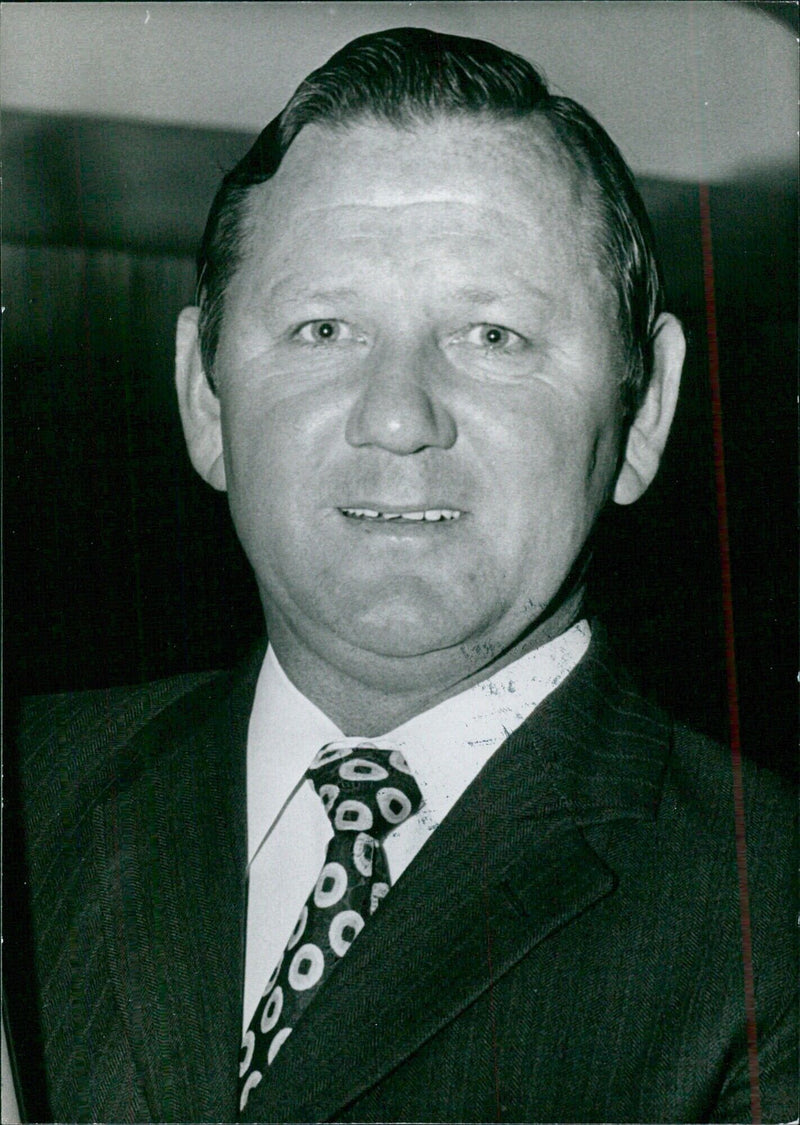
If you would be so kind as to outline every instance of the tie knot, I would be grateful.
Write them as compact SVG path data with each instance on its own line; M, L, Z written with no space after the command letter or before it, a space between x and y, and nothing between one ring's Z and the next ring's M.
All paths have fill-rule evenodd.
M404 757L399 751L380 748L370 743L351 745L330 742L316 755L307 772L324 806L335 832L368 833L379 840L420 809L422 797Z

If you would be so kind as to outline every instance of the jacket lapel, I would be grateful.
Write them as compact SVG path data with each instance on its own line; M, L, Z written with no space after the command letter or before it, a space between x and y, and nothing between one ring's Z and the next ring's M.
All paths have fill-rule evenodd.
M495 754L403 876L285 1045L268 1075L250 1096L247 1116L256 1121L329 1119L424 1043L537 945L614 890L615 875L586 840L585 828L600 821L654 816L668 742L666 723L617 676L598 628L588 654L567 680ZM95 816L96 841L106 858L101 894L106 938L127 1046L140 1073L154 1120L230 1120L234 1119L241 1023L246 853L245 751L247 727L263 649L236 678L223 677L192 692L131 742L127 774Z
M492 758L399 881L281 1050L275 1065L249 1097L247 1116L252 1121L327 1120L335 1115L418 1048L556 929L568 924L615 888L615 875L588 843L583 828L610 820L654 816L668 742L665 722L617 675L599 629L584 661Z
M110 961L128 1045L141 1076L153 1120L232 1120L235 1115L237 1061L240 1037L245 903L246 834L245 773L247 728L262 649L238 677L221 677L189 693L133 741L129 749L130 777L115 789L95 818L99 845L107 858L103 887L105 936L112 949Z

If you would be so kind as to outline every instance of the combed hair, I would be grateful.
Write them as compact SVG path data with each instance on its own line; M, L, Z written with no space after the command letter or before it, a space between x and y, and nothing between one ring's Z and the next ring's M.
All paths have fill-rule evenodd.
M630 170L609 135L585 109L569 98L552 95L540 73L524 58L487 42L415 28L396 28L359 37L345 46L301 83L281 113L268 124L241 161L224 177L212 204L198 255L199 332L203 365L212 380L227 287L239 264L242 251L244 207L249 189L272 178L297 134L307 125L346 126L367 118L407 129L438 117L471 115L497 121L531 118L544 118L591 189L602 265L617 289L620 327L628 359L620 393L626 416L631 417L641 402L650 378L652 334L664 301L650 222Z

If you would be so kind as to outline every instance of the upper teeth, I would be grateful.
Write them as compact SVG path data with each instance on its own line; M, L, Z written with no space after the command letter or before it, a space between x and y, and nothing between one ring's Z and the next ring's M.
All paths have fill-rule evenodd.
M392 520L407 520L433 522L445 520L454 520L459 518L461 514L459 510L439 509L428 509L416 511L400 512L383 512L368 509L342 508L342 513L350 518Z

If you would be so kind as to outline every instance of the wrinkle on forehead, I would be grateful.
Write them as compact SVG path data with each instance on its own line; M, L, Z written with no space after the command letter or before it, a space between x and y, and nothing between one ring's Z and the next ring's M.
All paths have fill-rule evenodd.
M549 238L560 227L564 228L562 243L575 232L560 207L540 201L536 209L512 211L491 205L486 201L450 198L436 200L424 198L398 203L376 205L353 202L306 206L299 200L284 213L267 208L251 217L250 232L255 242L277 248L284 242L296 242L300 238L323 238L344 246L389 240L390 244L423 236L433 244L439 242L455 243L467 239L487 241L503 237L518 241ZM580 241L578 236L569 238L570 243Z
M499 123L487 117L443 118L406 131L382 122L366 121L334 128L313 125L305 127L292 144L274 178L249 191L243 228L245 260L268 256L274 266L308 238L324 237L355 246L362 240L395 239L427 228L431 242L452 237L467 238L471 229L491 237L492 228L526 242L544 237L559 255L572 258L588 283L609 287L610 278L602 267L597 225L589 198L594 189L543 118Z
M284 185L294 206L328 209L337 193L351 204L389 208L415 202L426 203L493 201L497 181L504 182L506 191L530 190L535 199L545 192L559 196L564 206L579 211L587 192L585 177L543 118L503 122L479 116L441 117L410 130L368 120L347 126L308 125L302 130L289 148L274 176L248 193L253 205L249 211L280 209ZM446 185L434 174L424 183L424 169L431 165L445 166ZM413 198L409 197L408 178L416 179ZM495 181L492 189L487 188L488 177Z

